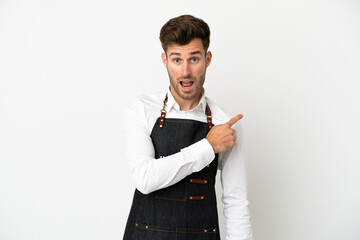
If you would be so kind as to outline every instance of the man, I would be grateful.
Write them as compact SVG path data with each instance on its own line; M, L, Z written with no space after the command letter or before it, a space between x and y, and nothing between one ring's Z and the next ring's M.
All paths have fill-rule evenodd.
M211 64L212 53L208 51L210 30L207 24L202 20L189 15L183 15L168 21L161 29L160 38L163 47L162 60L168 72L170 83L168 93L152 94L142 96L129 106L125 114L125 127L126 157L130 164L132 178L136 186L134 197L124 236L125 240L173 240L220 239L215 191L214 186L217 169L221 169L221 179L223 190L224 213L226 220L226 240L252 239L248 207L241 127L237 121L243 118L241 114L231 118L218 106L205 96L203 85L207 67Z

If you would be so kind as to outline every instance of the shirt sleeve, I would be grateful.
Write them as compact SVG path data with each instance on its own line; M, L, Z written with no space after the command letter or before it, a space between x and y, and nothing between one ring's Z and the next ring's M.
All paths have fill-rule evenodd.
M144 194L148 194L154 191L173 185L192 173L200 171L207 165L211 163L215 157L213 150L210 144L205 138L183 149L179 152L175 154L161 158L155 160L155 152L147 124L148 118L144 107L139 100L130 107L125 109L123 124L123 128L125 149L125 156L129 164L131 172L131 176L136 188Z
M236 142L235 146L226 152L222 153L222 157L220 165L221 171L221 180L223 192L222 200L224 204L224 208L223 212L225 217L226 237L227 240L252 240L252 232L250 220L250 215L248 207L249 203L247 199L247 186L244 154L243 147L244 138L243 137L243 132L239 121L233 127L235 131Z

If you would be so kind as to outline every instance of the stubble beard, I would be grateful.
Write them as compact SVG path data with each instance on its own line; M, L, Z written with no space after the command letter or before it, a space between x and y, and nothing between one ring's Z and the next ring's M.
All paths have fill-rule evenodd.
M200 79L199 80L195 77L182 77L175 80L174 79L170 74L168 71L168 73L169 77L171 86L171 90L172 88L178 96L184 100L193 100L197 98L201 94L205 80L205 73L206 73L205 71L203 75L200 75ZM187 81L189 80L194 81L194 85L195 85L193 93L189 95L190 94L184 94L180 91L179 87L180 81Z

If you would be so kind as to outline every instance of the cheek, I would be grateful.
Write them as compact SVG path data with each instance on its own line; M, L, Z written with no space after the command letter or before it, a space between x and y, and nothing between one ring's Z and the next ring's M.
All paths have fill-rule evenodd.
M204 73L206 69L205 65L198 65L200 66L196 66L193 70L193 72L197 74L198 75L200 75Z
M168 72L172 75L176 75L177 73L177 68L173 66L169 65L168 68Z

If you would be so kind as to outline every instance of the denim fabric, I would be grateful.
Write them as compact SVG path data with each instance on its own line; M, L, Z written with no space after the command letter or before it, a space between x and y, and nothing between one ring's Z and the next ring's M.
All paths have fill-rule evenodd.
M133 201L124 235L124 240L188 240L220 239L218 223L218 219L217 206L214 186L217 169L218 156L217 155L210 165L199 172L193 173L174 185L145 195L136 190L134 196ZM160 117L155 124L153 129L151 135L155 150L156 158L164 157L178 152L182 149L206 137L209 130L208 124L193 120L175 119L166 119L163 128L159 127ZM196 183L189 181L193 179L207 180L206 184ZM192 200L190 196L203 197L203 199Z

